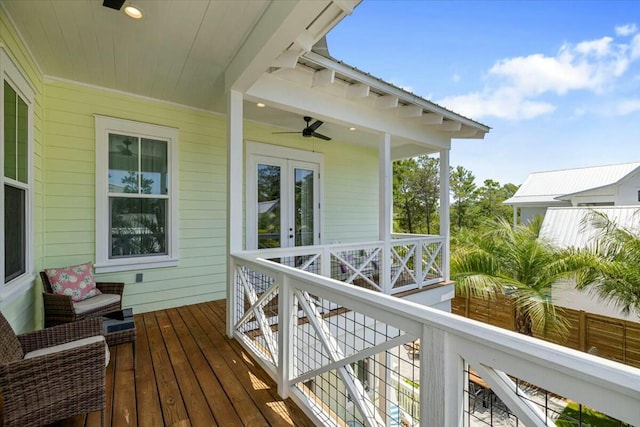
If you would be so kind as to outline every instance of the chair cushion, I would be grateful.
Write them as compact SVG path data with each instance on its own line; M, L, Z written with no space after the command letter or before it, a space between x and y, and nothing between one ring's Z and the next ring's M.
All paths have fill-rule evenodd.
M108 366L110 359L110 353L104 337L105 336L99 335L81 339L58 345L39 349L29 352L24 355L24 359L28 359L40 356L51 354L62 351L76 348L97 342L104 342L105 348L105 367Z
M78 302L74 302L74 310L78 315L93 311L111 304L119 302L121 298L119 294L100 294L100 295L87 299Z
M81 301L101 294L101 290L97 289L95 279L92 272L92 263L88 262L83 264L60 268L46 269L45 272L50 282L54 294L65 295L70 296L74 302Z

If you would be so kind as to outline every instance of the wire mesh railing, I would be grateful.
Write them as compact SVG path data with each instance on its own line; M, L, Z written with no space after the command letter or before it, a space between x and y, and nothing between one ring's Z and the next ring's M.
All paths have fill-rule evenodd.
M489 413L489 425L523 425L532 426L555 425L547 406L543 408L524 384L535 385L535 390L552 390L555 396L564 396L567 401L579 402L628 423L640 425L640 370L486 325L376 292L351 286L292 267L246 254L232 255L233 285L229 298L231 332L278 383L278 391L284 397L291 397L319 424L328 425L399 426L482 425L488 421L479 414ZM469 365L478 380L473 382ZM314 261L309 257L306 261L310 266ZM499 419L507 424L494 424Z

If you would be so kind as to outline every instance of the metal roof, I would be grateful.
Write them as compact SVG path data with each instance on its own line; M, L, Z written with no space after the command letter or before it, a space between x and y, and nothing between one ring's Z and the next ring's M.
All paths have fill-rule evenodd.
M600 207L596 208L582 207L578 207L548 208L540 232L540 237L548 241L561 248L573 247L580 248L587 247L593 240L596 233L594 229L586 219L591 212L595 211L604 213L619 226L640 232L640 207L636 206L617 206L613 207Z
M640 162L570 169L531 173L512 197L504 202L504 204L540 204L559 203L563 196L582 192L615 184L635 170L640 167Z

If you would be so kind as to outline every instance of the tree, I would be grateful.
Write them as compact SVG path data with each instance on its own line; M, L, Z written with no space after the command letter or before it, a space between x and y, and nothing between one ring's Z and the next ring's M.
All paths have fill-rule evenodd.
M476 201L473 206L474 216L478 218L494 218L499 217L507 219L511 218L512 214L512 208L501 203L513 195L518 187L509 183L501 186L499 182L491 179L484 180L484 185L477 190L476 195Z
M399 231L411 233L415 233L419 220L419 200L415 191L414 184L415 179L413 177L417 168L417 162L413 159L409 159L394 162L393 167L393 175L394 213L397 219L397 224Z
M413 181L413 187L421 201L421 206L425 211L426 231L427 234L432 234L432 230L436 230L435 223L439 199L439 193L440 189L439 182L439 159L430 157L425 155L417 158L417 169Z
M600 212L593 211L585 219L583 226L590 225L596 232L594 243L589 250L596 258L593 268L583 274L576 283L576 288L580 290L588 289L593 291L603 299L614 303L625 315L631 312L640 313L640 233L631 229L620 226L605 214Z
M470 218L467 217L467 213L476 197L476 188L474 175L468 170L461 166L457 166L456 168L452 168L450 173L451 193L453 200L452 212L452 217L455 217L455 221L458 229L470 225Z
M513 228L510 222L502 218L497 218L485 227L486 232L467 231L457 235L451 259L451 275L461 292L466 295L471 294L487 298L501 292L513 297L516 311L516 331L530 336L535 329L545 335L551 331L562 335L567 333L567 322L556 310L551 300L552 285L557 281L583 274L591 265L588 258L577 252L558 249L538 237L539 224L535 222L528 226L521 225Z

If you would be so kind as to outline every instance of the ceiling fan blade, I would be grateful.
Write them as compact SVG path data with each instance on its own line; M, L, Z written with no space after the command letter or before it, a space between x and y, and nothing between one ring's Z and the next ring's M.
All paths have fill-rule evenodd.
M125 1L126 0L104 0L103 2L103 6L117 10L120 10Z
M289 131L285 132L272 132L272 134L298 134L301 132L299 131Z
M314 123L307 127L310 129L313 131L314 131L318 128L323 124L323 122L319 120L316 120Z
M313 132L312 135L314 137L328 141L330 141L332 138L329 137L315 132Z

